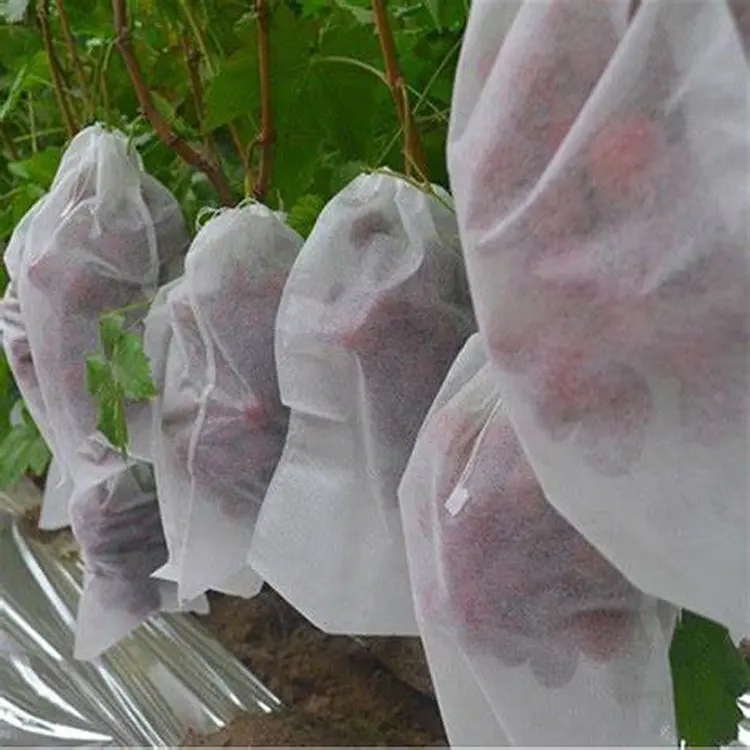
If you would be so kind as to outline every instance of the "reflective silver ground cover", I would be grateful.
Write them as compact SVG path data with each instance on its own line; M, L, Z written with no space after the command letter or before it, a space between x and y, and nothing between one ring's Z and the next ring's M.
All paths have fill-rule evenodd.
M85 663L72 659L76 610L81 591L82 569L76 559L65 559L51 546L27 534L15 515L35 493L27 486L12 495L0 494L0 747L176 746L191 727L199 733L217 731L241 711L270 712L281 708L279 700L209 634L192 615L163 615L153 618L97 661Z

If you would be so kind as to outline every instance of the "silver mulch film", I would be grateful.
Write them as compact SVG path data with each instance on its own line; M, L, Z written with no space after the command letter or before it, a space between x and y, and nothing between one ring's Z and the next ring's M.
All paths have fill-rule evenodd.
M269 712L281 709L281 702L189 615L163 615L155 617L95 662L84 663L72 659L76 610L81 589L82 569L78 560L59 555L51 546L27 534L14 513L23 509L24 502L0 492L0 747L177 746L190 728L201 734L219 730L241 711ZM20 494L32 494L27 486Z

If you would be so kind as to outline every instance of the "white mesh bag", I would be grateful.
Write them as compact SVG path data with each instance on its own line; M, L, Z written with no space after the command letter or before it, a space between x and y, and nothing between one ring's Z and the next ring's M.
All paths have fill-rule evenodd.
M84 588L77 613L75 659L92 660L120 640L156 612L178 610L177 588L174 584L153 579L152 575L167 559L167 550L156 497L152 468L146 464L139 463L125 471L77 494L71 506L71 523L73 532L80 545L85 566ZM185 608L207 613L208 609L205 597L188 604Z
M308 618L325 632L373 635L416 633L396 489L421 422L454 356L473 329L454 215L441 201L447 201L443 191L435 198L390 174L360 175L326 206L295 263L286 286L277 321L277 358L282 399L292 410L286 447L257 524L249 561L265 579Z
M172 433L187 429L197 414L194 389L205 386L205 357L201 356L202 347L193 318L186 320L185 316L190 308L184 297L185 290L184 279L180 277L160 288L147 315L144 338L144 348L149 358L157 393L154 404L151 451L150 458L154 466L158 499L168 553L167 563L153 574L155 578L176 583L180 582L185 537L190 513L191 481L186 461L172 449ZM263 581L247 566L222 582L213 582L211 589L233 595L251 597L260 590ZM178 310L177 318L182 319L172 327L171 310ZM193 364L188 368L188 356L192 357ZM172 415L164 423L163 415Z
M479 329L497 372L504 405L550 502L642 590L743 631L749 628L747 545L748 511L748 376L750 292L748 225L750 147L748 66L735 20L725 0L644 0L631 19L631 0L558 0L523 3L501 45L492 44L494 0L476 0L472 7L457 75L447 158ZM490 63L481 52L497 49Z
M59 530L70 526L70 504L75 488L71 479L65 479L56 458L52 457L47 474L38 525L41 530Z
M188 306L184 299L184 285L182 276L160 288L155 297L145 321L144 348L149 360L157 395L154 399L151 452L150 459L154 467L155 481L168 554L167 563L154 574L163 579L178 582L182 549L189 512L190 478L185 463L179 464L172 445L169 422L163 424L163 414L179 414L187 401L189 407L181 426L185 430L196 413L192 392L193 382L201 389L204 376L201 358L194 354L195 364L188 368L184 336L179 329L176 336L172 326L171 309L176 305Z
M5 252L4 260L10 279L3 298L0 302L0 336L8 363L25 405L45 441L51 444L51 431L47 422L46 411L30 349L26 328L18 298L17 282L25 249L28 228L33 218L44 205L43 197L28 211L14 231ZM69 525L68 505L72 492L72 482L63 480L57 461L53 458L48 472L39 523L40 529L60 529Z
M51 445L65 476L73 479L77 488L86 489L122 471L128 464L96 429L96 404L85 388L86 357L100 350L99 315L147 301L156 290L161 266L184 254L188 238L178 203L166 189L143 171L140 159L121 133L111 133L96 125L79 132L66 151L47 197L30 222L18 282L18 293L39 383L51 430ZM150 412L150 405L133 404L127 415L140 422L143 411ZM147 310L146 304L129 312L127 320L136 326Z
M455 745L611 745L631 746L676 744L668 651L675 618L675 610L639 592L547 502L499 401L495 374L476 335L459 355L421 431L399 490L418 618L450 741Z
M147 325L147 348L167 353L154 367L164 385L157 416L155 459L160 498L169 527L171 562L169 569L177 574L181 597L190 598L210 588L235 588L226 580L233 576L253 583L248 595L260 589L260 579L243 571L257 515L282 451L287 428L288 412L280 402L274 352L275 317L287 275L303 240L264 205L252 204L219 212L203 226L187 254L184 277L169 288L150 315Z
M9 281L0 304L0 338L13 376L29 413L46 441L50 443L51 430L48 424L45 406L31 352L24 318L18 296L18 281L25 252L29 227L33 219L43 207L45 198L38 201L25 215L12 234L4 255L4 260L9 276Z
M746 56L750 53L750 5L744 0L729 0L730 7L732 8L739 32L743 42Z

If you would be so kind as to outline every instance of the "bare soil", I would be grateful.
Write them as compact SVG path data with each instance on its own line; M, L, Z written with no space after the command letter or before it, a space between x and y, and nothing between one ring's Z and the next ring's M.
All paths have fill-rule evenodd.
M237 656L282 702L287 710L279 715L244 715L216 735L200 739L189 735L183 746L447 746L446 740L420 644L416 639L367 639L360 642L346 636L329 636L316 629L270 588L266 587L256 598L249 600L211 594L212 613L202 619L220 642Z

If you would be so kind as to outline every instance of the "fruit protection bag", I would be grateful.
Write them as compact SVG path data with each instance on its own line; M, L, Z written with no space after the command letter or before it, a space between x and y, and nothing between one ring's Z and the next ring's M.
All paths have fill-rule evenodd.
M750 5L744 0L729 0L729 4L733 11L738 30L741 36L746 56L750 53Z
M261 576L311 621L326 632L368 635L414 635L416 631L396 490L419 427L455 355L473 328L454 215L443 203L445 194L433 197L390 174L360 175L326 205L289 276L277 320L276 350L282 401L292 409L287 444L258 521L249 560Z
M71 521L73 533L80 545L85 568L84 587L78 610L74 658L92 660L127 635L151 615L159 611L174 611L180 608L177 601L177 587L173 584L152 579L152 573L166 561L167 553L151 467L141 462L95 486L78 492L71 506ZM185 607L207 614L207 601L203 598Z
M97 430L96 403L86 388L86 357L101 350L99 323L101 313L127 308L126 323L137 327L158 284L160 267L183 254L189 241L178 203L165 187L144 172L138 154L128 146L124 134L108 132L96 125L79 132L66 150L46 200L30 221L18 282L18 295L50 428L50 442L65 477L70 478L81 491L119 473L130 464ZM127 417L135 423L150 425L150 403L128 404ZM136 458L141 450L131 449Z
M454 745L582 746L587 745L676 745L668 651L675 619L674 609L638 591L547 502L506 415L480 336L473 336L457 358L425 422L404 475L399 492L418 619L450 741Z
M168 554L167 563L154 573L154 577L176 583L180 580L183 545L190 511L191 481L185 462L181 461L171 445L171 428L169 419L164 422L163 415L178 414L185 411L185 403L194 404L193 383L203 383L204 374L199 366L188 367L187 351L192 329L193 351L197 352L200 347L194 325L183 332L182 326L172 326L172 309L189 309L185 295L186 289L183 278L178 278L159 289L145 321L144 348L148 356L157 393L154 402L151 452L150 459L154 466L156 485ZM262 581L248 566L238 574L239 582L234 578L212 585L212 589L234 595L251 597L261 589ZM200 364L201 358L194 354L194 362ZM194 405L186 416L195 415Z
M275 319L286 278L303 240L270 210L256 203L218 213L201 228L186 257L184 276L167 290L150 315L147 324L146 346L163 390L156 414L155 461L159 494L170 539L171 569L178 576L180 596L187 599L213 587L226 589L228 577L238 575L252 584L248 596L260 589L261 579L243 570L258 512L283 448L289 415L280 400L274 352Z
M503 403L550 502L640 589L747 633L748 629L748 382L750 299L748 71L737 26L726 2L643 0L633 16L630 0L559 0L523 3L501 45L491 39L495 0L476 0L472 7L457 75L447 155L471 289L480 331L496 369Z
M26 248L29 227L35 215L43 208L45 198L41 198L24 216L12 234L4 255L4 262L8 271L9 281L0 304L0 337L7 360L17 386L29 414L36 424L41 434L49 445L51 432L35 366L32 358L26 326L18 295L18 281Z
M38 524L39 530L54 531L69 527L71 523L70 518L70 502L75 491L75 487L71 479L65 479L57 460L53 455L47 473Z

